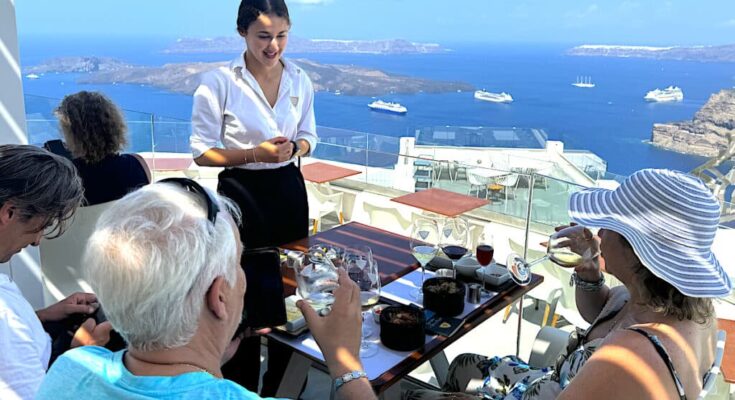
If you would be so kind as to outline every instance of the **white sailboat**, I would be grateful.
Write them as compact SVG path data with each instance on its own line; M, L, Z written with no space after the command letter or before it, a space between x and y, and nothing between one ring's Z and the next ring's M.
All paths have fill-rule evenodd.
M576 82L571 85L576 87L583 88L594 88L596 85L591 81L591 77L589 76L584 77L586 76L579 77L578 75Z

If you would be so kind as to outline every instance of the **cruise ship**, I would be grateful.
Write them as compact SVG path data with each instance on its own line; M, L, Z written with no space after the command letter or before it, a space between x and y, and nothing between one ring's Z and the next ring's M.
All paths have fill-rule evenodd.
M508 103L513 102L513 97L509 94L504 92L500 93L493 93L482 90L478 90L474 92L474 98L479 100L498 103Z
M398 103L389 102L385 102L381 100L377 100L367 105L371 110L376 111L392 113L397 114L407 114L407 108Z
M591 81L591 77L586 77L582 76L584 77L577 77L576 83L572 83L572 87L573 86L580 88L594 88L596 85Z
M646 101L657 102L667 102L682 101L684 97L682 90L678 87L674 86L670 86L665 89L661 90L657 89L650 91L646 94L644 98Z

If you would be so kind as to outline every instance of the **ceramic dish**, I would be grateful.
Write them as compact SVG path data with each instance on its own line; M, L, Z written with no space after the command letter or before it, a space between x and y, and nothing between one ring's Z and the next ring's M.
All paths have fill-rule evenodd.
M474 278L476 275L476 270L482 267L474 256L469 256L462 258L456 262L456 269L458 274L465 277L470 278Z
M484 268L477 269L475 273L476 273L476 278L483 282L483 271L484 273L484 282L491 285L496 286L502 285L510 279L510 274L507 269L498 265L494 263L492 263Z

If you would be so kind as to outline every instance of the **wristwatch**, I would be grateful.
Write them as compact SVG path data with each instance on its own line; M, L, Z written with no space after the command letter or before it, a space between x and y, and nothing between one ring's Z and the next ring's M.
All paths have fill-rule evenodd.
M349 372L335 379L335 391L339 390L343 385L353 380L364 378L368 377L367 376L366 372L358 370L354 370L356 371Z
M295 157L296 156L299 149L298 143L296 141L292 140L290 142L293 146L292 154L291 158Z

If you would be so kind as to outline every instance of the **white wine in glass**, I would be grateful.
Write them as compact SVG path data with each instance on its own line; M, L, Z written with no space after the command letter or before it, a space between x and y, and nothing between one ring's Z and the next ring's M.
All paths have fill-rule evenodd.
M422 272L421 282L418 288L411 290L410 295L416 299L422 299L422 288L425 276L425 267L436 255L438 251L437 243L439 238L438 229L438 224L434 220L423 218L418 218L412 224L410 246L412 254L419 264Z
M507 267L513 280L519 285L524 286L529 284L531 279L531 268L536 265L549 260L563 267L571 268L581 264L585 260L584 256L571 250L568 244L574 241L580 243L581 240L595 240L584 238L584 226L571 226L554 233L549 238L547 245L547 254L543 257L527 263L521 256L515 253L511 253L507 259Z

